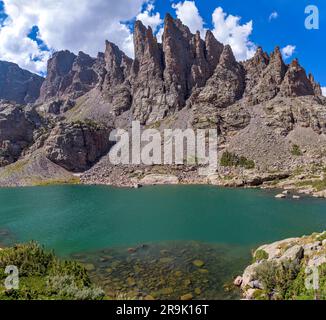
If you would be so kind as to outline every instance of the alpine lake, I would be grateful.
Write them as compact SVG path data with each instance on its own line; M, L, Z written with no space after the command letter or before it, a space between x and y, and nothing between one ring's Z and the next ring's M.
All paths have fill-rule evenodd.
M225 189L208 186L156 186L137 189L122 189L100 186L65 186L18 188L0 188L0 247L33 240L37 241L63 258L76 260L84 264L94 281L106 291L107 297L125 299L185 299L191 297L198 300L213 299L239 299L239 292L231 285L235 276L240 275L252 259L252 251L261 245L286 238L295 237L322 231L326 229L326 200L307 197L296 200L289 198L280 200L275 198L277 191L253 189Z

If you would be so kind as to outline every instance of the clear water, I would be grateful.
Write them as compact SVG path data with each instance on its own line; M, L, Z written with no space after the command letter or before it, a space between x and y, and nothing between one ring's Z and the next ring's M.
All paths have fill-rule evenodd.
M181 295L191 292L196 298L229 298L233 295L223 290L223 284L233 278L250 260L250 251L259 245L285 238L326 230L326 201L312 198L278 200L274 198L276 192L250 189L223 189L207 186L171 186L149 187L138 189L119 189L107 187L81 186L54 186L29 188L0 189L0 243L5 244L35 240L62 256L72 256L88 264L92 274L106 288L124 293L132 292L139 297L150 294L158 298L177 298ZM192 262L197 259L204 262L206 266L196 267Z

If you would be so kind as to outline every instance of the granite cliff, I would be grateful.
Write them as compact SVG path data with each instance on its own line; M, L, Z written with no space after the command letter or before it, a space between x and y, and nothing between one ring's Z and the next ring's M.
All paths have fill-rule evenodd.
M279 47L269 54L259 47L253 58L242 62L236 61L231 47L218 42L209 30L203 40L199 33L194 34L179 20L166 15L162 42L158 41L151 28L137 21L134 28L135 58L131 59L114 44L107 41L104 52L92 57L82 52L77 55L68 51L55 52L48 63L47 75L45 79L21 70L13 64L0 63L0 96L2 100L0 110L0 185L24 185L51 179L51 175L55 175L55 180L66 181L78 173L82 182L124 185L132 185L142 181L156 183L172 181L179 183L210 183L218 185L251 185L288 183L287 187L297 188L299 184L303 191L321 192L325 183L324 170L326 163L326 98L322 96L321 88L312 75L307 73L296 58L289 64L284 63ZM196 166L157 167L129 166L112 167L107 155L112 145L108 140L108 134L114 128L130 129L132 120L138 120L144 128L154 128L162 130L166 128L217 128L219 143L219 166L216 174L205 178L197 176ZM251 167L221 161L226 152L234 155L233 159L247 159ZM153 180L145 178L149 175L154 175ZM320 182L317 189L315 179Z

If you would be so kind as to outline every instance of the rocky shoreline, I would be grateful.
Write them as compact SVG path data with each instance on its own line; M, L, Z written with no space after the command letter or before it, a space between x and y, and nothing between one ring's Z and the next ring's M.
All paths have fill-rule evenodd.
M140 166L113 166L106 163L103 166L100 161L96 166L81 174L65 171L64 175L60 174L57 179L55 177L45 176L38 180L32 176L24 178L16 178L13 174L10 179L4 183L0 183L0 187L18 187L41 186L71 184L94 185L101 185L122 188L139 188L143 186L166 185L210 185L218 187L235 188L256 188L274 190L283 190L275 197L281 199L288 198L299 199L303 196L311 196L317 198L326 198L326 178L324 170L314 171L298 171L297 173L281 172L269 172L263 173L256 170L243 170L236 168L220 168L217 173L206 176L202 176L198 174L199 166ZM40 162L47 162L49 161L41 157ZM57 166L51 170L57 171ZM31 170L27 169L27 174Z
M210 185L219 187L242 188L254 188L283 190L282 197L278 198L285 198L290 195L297 200L302 196L312 196L316 198L326 198L326 180L324 171L314 172L314 174L308 171L305 173L295 174L291 174L287 172L280 172L262 173L255 170L243 170L227 168L221 168L218 173L207 176L202 176L198 175L198 167L194 166L174 166L168 167L160 166L152 167L140 166L136 167L126 166L120 166L116 167L106 165L105 167L100 164L80 176L80 183L88 185L107 185L117 187L138 188L142 186L155 185Z
M251 300L282 300L313 299L317 297L320 299L326 299L326 231L299 238L292 238L259 247L253 254L253 264L247 267L242 276L238 276L233 283L240 288L244 299ZM316 269L318 273L318 289L313 290L311 286L307 286L307 279L312 280L311 275Z

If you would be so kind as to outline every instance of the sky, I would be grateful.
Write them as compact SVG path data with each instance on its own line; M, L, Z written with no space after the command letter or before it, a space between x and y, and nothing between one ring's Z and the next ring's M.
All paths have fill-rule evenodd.
M113 42L133 58L133 39L132 34L133 24L137 19L152 27L159 41L163 33L162 25L166 12L178 18L194 32L199 31L203 38L208 29L212 31L217 39L225 44L230 44L238 61L250 59L258 46L262 46L265 51L270 52L277 46L281 48L286 63L297 57L307 71L312 73L324 88L326 96L326 65L325 61L326 43L326 0L175 0L21 0L0 0L0 59L17 63L23 68L42 75L46 75L46 62L54 51L67 49L75 53L82 51L93 56L104 49L105 39ZM308 15L304 11L309 4L318 7L319 29L308 30L305 26L305 20Z

